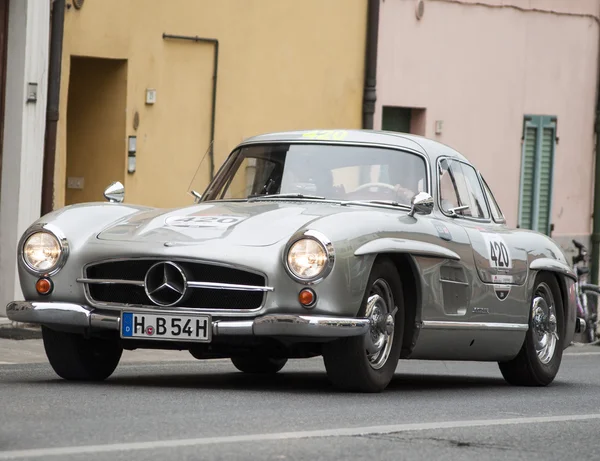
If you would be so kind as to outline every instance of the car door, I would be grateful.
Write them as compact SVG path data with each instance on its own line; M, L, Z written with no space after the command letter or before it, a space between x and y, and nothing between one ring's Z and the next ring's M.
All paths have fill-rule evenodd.
M474 267L480 282L480 289L473 292L470 308L472 321L488 323L492 327L499 329L510 329L524 322L523 315L524 285L527 275L527 252L519 244L512 232L505 226L497 205L489 189L475 169L467 163L457 159L440 159L442 170L447 169L453 181L458 198L458 203L444 203L444 190L440 188L440 205L442 212L446 214L465 230L470 240L474 263ZM489 202L493 204L490 211Z

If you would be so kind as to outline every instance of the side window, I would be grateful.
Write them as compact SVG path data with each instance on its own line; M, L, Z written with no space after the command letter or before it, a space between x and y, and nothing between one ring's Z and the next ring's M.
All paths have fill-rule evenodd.
M495 222L501 223L505 223L505 218L488 185L484 178L482 176L483 186L484 184L484 189L488 202L490 206L492 217Z
M457 160L447 159L443 159L440 163L440 199L443 212L448 212L451 208L465 206L469 207L459 212L462 216L480 219L489 219L489 213L482 188L477 174L474 168ZM454 190L454 196L451 192L450 185L452 185ZM454 203L448 198L455 198Z
M451 209L461 206L458 196L455 179L451 170L449 162L445 159L442 159L439 164L439 187L440 205L443 212L450 212Z

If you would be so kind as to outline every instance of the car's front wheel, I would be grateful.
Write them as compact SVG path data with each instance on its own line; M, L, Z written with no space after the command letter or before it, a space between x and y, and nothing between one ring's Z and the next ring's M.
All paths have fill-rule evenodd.
M42 334L45 351L51 366L60 377L69 380L101 381L109 377L115 370L121 357L123 350L118 341L95 338L87 339L81 335L57 331L42 325Z
M255 357L235 357L231 358L233 365L240 371L245 373L262 374L274 374L281 370L287 362L287 358L281 358L263 357L259 356Z
M404 306L401 280L394 264L389 259L378 259L373 266L368 282L366 291L358 317L367 317L370 322L370 328L366 335L339 339L324 345L323 357L328 377L336 387L347 390L363 392L380 392L385 389L391 380L397 366L401 351L404 322Z
M512 360L499 363L500 370L505 379L509 384L525 386L545 386L551 383L558 372L562 358L563 348L563 324L564 313L560 289L557 280L552 274L540 273L536 278L529 319L529 327L522 347L518 355Z

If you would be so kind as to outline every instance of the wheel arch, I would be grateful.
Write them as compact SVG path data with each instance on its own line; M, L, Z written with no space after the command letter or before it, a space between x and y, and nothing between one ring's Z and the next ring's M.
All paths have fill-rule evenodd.
M416 343L418 333L417 322L420 321L422 301L421 286L420 279L416 263L412 255L408 253L392 252L387 253L378 253L375 258L373 263L380 258L385 258L391 260L398 272L402 285L405 317L404 321L403 342L401 350L401 359L409 356L412 349Z
M535 274L531 288L532 298L533 296L533 290L535 290L535 281L538 275L545 273L551 275L556 281L559 288L562 305L563 319L563 329L562 334L564 338L563 347L564 348L568 347L573 339L575 333L576 311L575 299L571 297L571 293L574 288L574 281L571 277L560 270L555 270L548 268L543 268L545 269L535 271ZM533 299L530 299L530 306Z

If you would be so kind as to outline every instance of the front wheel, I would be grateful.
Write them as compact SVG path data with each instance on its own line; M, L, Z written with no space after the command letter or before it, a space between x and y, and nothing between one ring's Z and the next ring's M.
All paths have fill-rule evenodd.
M97 338L87 339L81 335L53 330L42 325L42 336L46 354L53 369L61 377L68 380L100 381L105 380L114 372L120 360L123 350L121 346L117 340L105 340Z
M284 367L287 362L287 358L281 358L263 357L260 356L256 357L235 357L231 358L233 365L239 370L245 373L262 374L273 374L279 372Z
M366 335L339 339L324 345L323 357L328 377L336 387L346 390L364 392L380 392L385 389L391 380L397 366L401 351L404 323L404 307L401 280L393 263L388 258L375 261L370 275L362 305L358 316L369 318L370 328Z
M564 337L562 336L564 321L563 305L560 290L556 279L553 275L546 273L540 273L536 278L529 319L529 327L522 347L518 355L510 361L499 363L500 370L508 384L526 386L545 386L551 383L558 372L562 358Z

